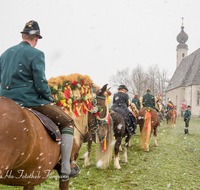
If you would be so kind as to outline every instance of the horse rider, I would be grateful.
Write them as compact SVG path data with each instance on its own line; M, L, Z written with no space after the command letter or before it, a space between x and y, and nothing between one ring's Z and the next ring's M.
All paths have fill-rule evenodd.
M74 123L71 117L66 114L61 108L55 105L51 93L45 74L45 60L43 52L35 48L39 39L42 39L39 26L37 22L32 20L25 24L25 26L22 32L22 42L6 50L0 57L1 83L0 95L7 97L17 102L20 106L24 107L28 107L36 110L42 113L51 119L61 130L61 173L60 177L62 181L66 181L70 178L78 175L79 171L76 170L70 167L70 157L73 143Z
M118 89L118 93L115 93L113 97L113 106L110 108L114 111L119 113L123 116L125 123L126 128L128 132L130 135L135 134L137 133L135 132L136 126L136 119L130 110L128 109L129 105L129 97L127 93L128 91L127 87L124 85L119 85Z
M152 108L156 110L159 116L159 110L155 107L156 101L157 103L157 98L155 97L151 94L151 90L150 89L147 89L146 93L147 92L142 98L142 106L144 107L148 107Z
M137 94L136 93L133 99L132 100L132 104L133 102L139 111L140 109L140 102L139 98Z
M170 110L174 110L175 107L171 101L171 99L169 99L167 106L167 112Z

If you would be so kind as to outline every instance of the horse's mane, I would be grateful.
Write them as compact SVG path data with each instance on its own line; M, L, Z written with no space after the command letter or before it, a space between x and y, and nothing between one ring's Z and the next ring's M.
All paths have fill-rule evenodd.
M85 85L88 85L94 82L92 80L88 75L83 75L76 73L74 73L74 74L58 76L57 77L53 77L48 80L48 84L51 89L55 87L62 86L64 82L73 83L74 81L83 80ZM80 114L79 117L76 117L75 114L66 109L65 112L73 119L76 126L80 132L79 133L74 127L74 137L76 141L76 142L79 146L80 140L80 133L86 133L84 132L88 130L88 112L85 114L84 115L82 109L80 109L81 116ZM72 94L73 95L79 98L81 97L81 90L79 89L75 89L77 90L71 90ZM60 95L64 97L64 94L61 92L59 92L59 94L53 96L55 100L59 98ZM93 94L91 89L91 95ZM74 109L72 108L73 109L72 111L74 112ZM80 104L79 105L80 107Z
M76 73L68 75L66 75L68 76L64 75L50 78L48 81L48 84L51 88L52 87L56 85L62 85L64 81L68 81L72 83L72 82L77 80L82 79L84 80L85 84L89 84L93 83L92 79L87 75L83 75Z

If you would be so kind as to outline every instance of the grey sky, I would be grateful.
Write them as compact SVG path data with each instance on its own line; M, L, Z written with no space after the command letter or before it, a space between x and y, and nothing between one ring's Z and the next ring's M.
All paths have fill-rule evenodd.
M180 17L184 17L184 23L185 31L189 37L188 43L189 54L196 50L200 47L200 25L199 23L200 13L199 9L200 5L200 0L69 0L36 0L32 1L26 0L0 0L0 24L1 28L0 45L0 54L9 47L19 43L21 39L20 31L22 31L25 23L31 20L36 20L39 24L43 38L36 47L45 53L46 61L46 74L47 78L74 73L79 73L89 75L95 83L101 86L109 82L109 77L114 74L119 70L128 67L132 70L138 63L145 68L156 63L161 69L167 69L172 75L176 67L176 47L178 44L176 37L181 30L182 21Z

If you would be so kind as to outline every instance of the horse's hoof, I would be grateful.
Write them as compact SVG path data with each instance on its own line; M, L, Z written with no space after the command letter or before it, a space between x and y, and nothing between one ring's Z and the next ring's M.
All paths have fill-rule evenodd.
M90 166L90 163L88 163L83 165L86 167Z

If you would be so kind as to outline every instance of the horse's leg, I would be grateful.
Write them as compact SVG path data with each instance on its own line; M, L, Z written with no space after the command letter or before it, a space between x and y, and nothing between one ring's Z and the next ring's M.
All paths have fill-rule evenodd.
M70 180L63 182L60 180L59 181L59 185L60 183L59 188L61 190L68 190L69 188L69 182Z
M157 136L157 127L155 127L154 130L154 145L157 146L158 145L157 142L156 138Z
M127 155L128 143L131 137L132 136L128 134L125 140L124 153L123 158L123 162L128 162L127 157Z
M172 129L173 127L173 118L171 116L171 120L169 121L171 121L171 125L170 125Z
M131 147L131 142L130 144L131 135L128 142L128 147Z
M122 149L121 145L122 141L119 146L119 150L121 153Z
M114 168L119 169L121 169L119 162L119 148L121 145L122 137L117 137L116 140L115 147L115 151L114 164Z
M59 178L59 189L62 190L68 190L69 188L69 183L70 179L67 181L62 182ZM58 173L59 177L61 173L61 159L54 168ZM30 189L25 189L28 190ZM30 190L32 190L31 188Z
M79 149L80 149L76 143L76 141L74 137L73 144L71 154L71 161L76 162L76 160L79 154ZM77 165L73 164L70 166L74 167Z
M90 165L90 159L89 161L90 151L91 153L92 140L89 140L88 143L87 150L87 154L85 158L84 166L86 166L86 167Z
M34 190L34 186L24 186L23 190Z

